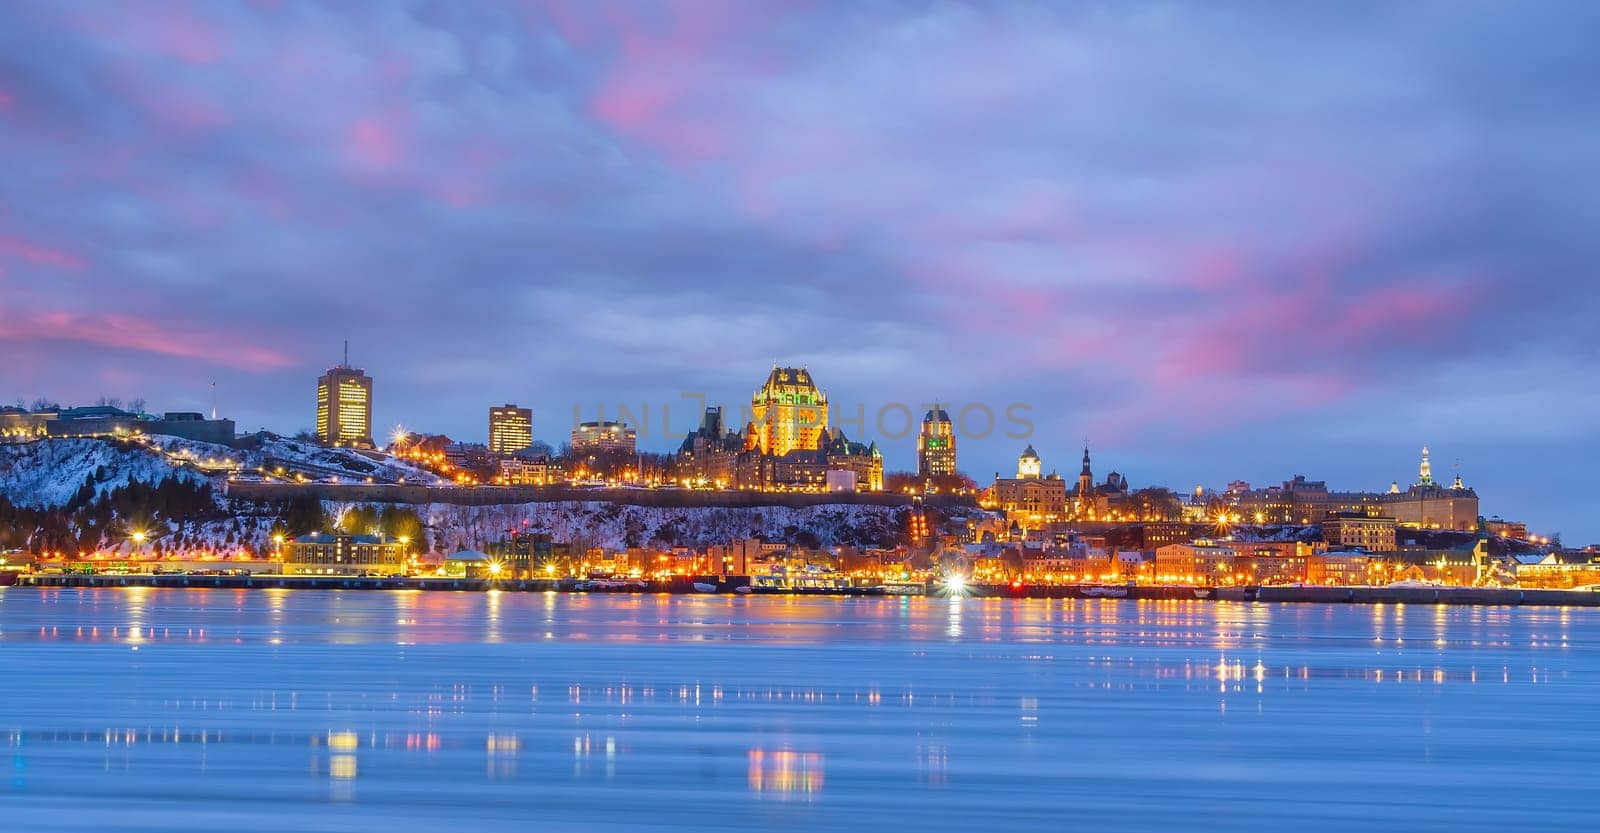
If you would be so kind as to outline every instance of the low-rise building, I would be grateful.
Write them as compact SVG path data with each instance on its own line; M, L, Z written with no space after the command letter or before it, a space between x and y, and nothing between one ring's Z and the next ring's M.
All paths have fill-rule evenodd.
M1396 533L1397 521L1391 517L1372 517L1365 514L1347 513L1336 513L1325 518L1321 525L1324 539L1330 547L1356 548L1376 553L1393 552L1397 549Z
M1188 544L1172 544L1156 549L1155 573L1158 581L1165 583L1211 585L1239 583L1235 573L1236 550L1203 540Z
M1373 557L1370 553L1359 551L1328 551L1313 557L1307 563L1306 582L1311 584L1347 586L1366 585L1373 583L1372 571Z
M342 533L315 533L293 539L284 550L282 570L284 575L327 575L338 576L391 575L405 572L405 544L398 541L388 541L372 535L354 535Z

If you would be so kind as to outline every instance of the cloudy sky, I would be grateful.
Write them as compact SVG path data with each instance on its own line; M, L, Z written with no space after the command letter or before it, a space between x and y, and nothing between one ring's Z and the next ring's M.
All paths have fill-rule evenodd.
M1025 404L1045 466L1072 473L1084 437L1096 447L1097 475L1118 468L1137 486L1276 482L1300 472L1348 489L1410 483L1424 442L1446 478L1456 463L1486 508L1579 543L1600 539L1595 315L1600 309L1599 3L1270 3L682 2L653 5L557 0L510 3L12 3L0 12L0 397L84 403L101 396L145 397L154 409L208 409L215 380L222 409L245 429L299 430L313 424L315 378L351 339L351 361L376 377L376 421L482 440L490 403L532 405L539 437L558 443L577 407L650 409L652 435L688 427L693 393L739 405L775 362L808 366L848 416L860 406L892 469L914 465L895 404L942 400L984 429L983 408L1003 414L993 436L962 442L962 466L981 480L1013 466L1022 441L1003 437L1005 407Z

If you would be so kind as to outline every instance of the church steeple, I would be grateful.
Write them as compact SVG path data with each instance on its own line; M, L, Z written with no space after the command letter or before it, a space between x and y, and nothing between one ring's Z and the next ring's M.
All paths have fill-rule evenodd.
M1095 491L1088 444L1086 443L1084 449L1082 468L1078 477L1077 488L1077 503L1080 517L1088 516L1091 512L1091 503Z

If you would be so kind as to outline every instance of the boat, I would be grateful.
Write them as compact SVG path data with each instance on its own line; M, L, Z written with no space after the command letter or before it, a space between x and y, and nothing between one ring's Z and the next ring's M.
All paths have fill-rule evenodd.
M749 594L753 592L752 588L748 585L742 585L734 588L734 592L740 594Z
M923 582L897 581L888 581L872 589L884 595L905 596L927 596L927 584Z
M19 571L0 571L0 587L15 586L19 581L21 575Z
M1123 587L1095 586L1083 587L1081 592L1085 597L1092 598L1125 598L1128 594L1127 588Z
M717 593L718 587L715 583L703 582L693 582L692 585L695 592L702 593Z
M1210 599L1214 597L1215 592L1213 588L1203 588L1197 587L1192 590L1195 599Z

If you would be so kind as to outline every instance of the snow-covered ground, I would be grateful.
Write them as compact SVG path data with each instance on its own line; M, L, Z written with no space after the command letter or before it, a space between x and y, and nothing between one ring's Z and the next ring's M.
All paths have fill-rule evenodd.
M152 484L171 478L198 483L206 482L209 476L193 467L179 465L160 453L127 441L92 439L52 439L18 444L0 444L0 494L16 506L43 509L58 508L67 504L86 482L93 480L96 495L103 495L135 480Z
M489 506L417 505L435 550L480 549L505 538L510 529L551 534L555 540L615 549L631 546L705 546L754 537L787 540L804 531L824 546L848 543L872 543L893 534L897 508L846 504L807 507L679 508L633 506L594 501L566 501ZM440 478L401 461L372 459L347 449L328 449L306 442L268 436L257 447L244 450L164 436L150 436L140 441L105 439L53 439L0 446L0 494L17 506L44 509L63 508L87 481L100 496L135 481L153 485L171 478L198 484L225 477L236 468L248 473L272 461L305 465L308 472L381 482L434 483ZM217 505L228 517L169 524L166 529L151 530L151 548L232 554L243 548L269 554L273 519L249 501L231 501L215 489ZM106 550L127 552L126 536L108 532L100 537ZM330 517L337 517L351 505L331 502L324 505Z
M567 501L489 506L434 504L414 506L428 527L435 550L478 549L505 538L509 530L550 534L556 541L579 542L610 549L622 549L628 546L702 546L728 543L754 536L786 541L800 530L814 535L822 546L872 542L894 530L896 507L839 504L807 507L697 508L646 507L598 502ZM336 516L347 506L329 503L329 516Z
M266 434L257 447L242 449L161 435L150 435L135 439L51 439L0 445L0 494L17 506L48 509L64 506L86 482L103 473L95 483L95 493L103 495L135 480L153 485L171 477L200 483L235 469L247 475L271 463L310 473L314 478L337 477L351 481L400 482L430 484L447 482L437 475L394 458L374 459L350 449L328 449L313 443Z

